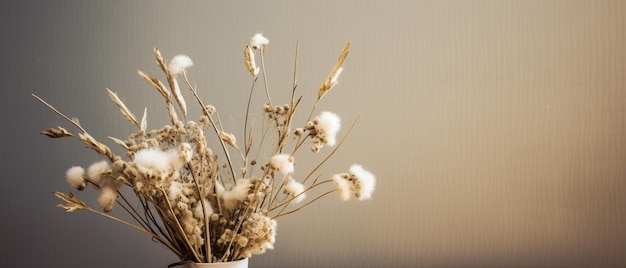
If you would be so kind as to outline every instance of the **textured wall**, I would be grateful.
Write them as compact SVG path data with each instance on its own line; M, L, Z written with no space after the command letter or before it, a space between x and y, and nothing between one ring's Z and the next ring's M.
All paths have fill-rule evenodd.
M295 42L300 40L299 91L311 101L346 40L352 40L352 51L339 85L320 107L338 112L346 124L361 115L356 129L328 169L327 175L357 162L378 175L378 188L372 201L340 203L328 198L300 214L279 220L277 249L251 259L251 267L444 267L557 267L622 267L626 265L626 202L626 5L621 1L339 1L276 2L142 1L111 3L107 1L44 2L4 1L0 3L2 111L3 178L0 182L0 207L3 217L0 233L0 267L166 267L176 257L138 232L86 213L65 214L54 206L58 202L49 192L68 189L62 176L71 165L88 165L100 158L74 140L49 140L37 134L42 128L68 124L30 97L31 92L40 95L70 115L79 117L84 126L103 140L109 135L123 138L131 129L105 94L107 87L117 91L133 109L162 106L158 95L136 77L137 68L156 73L151 51L156 46L167 56L184 53L196 61L190 75L206 99L220 109L227 127L238 128L250 80L241 58L242 47L255 32L262 31L271 41L267 56L270 84L278 102L286 102L291 80ZM151 128L165 122L165 112L154 108L150 115Z

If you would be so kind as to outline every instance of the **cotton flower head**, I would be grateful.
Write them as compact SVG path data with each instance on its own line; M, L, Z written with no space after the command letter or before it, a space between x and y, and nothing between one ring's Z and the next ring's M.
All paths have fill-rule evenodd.
M184 55L178 55L173 58L172 59L168 65L168 69L172 76L177 76L182 75L183 71L189 68L193 65L193 62L188 56Z
M210 216L214 213L212 209L211 204L205 197L202 201L198 200L194 206L193 211L193 216L199 219L204 219L206 216L207 218Z
M336 143L336 136L339 130L340 130L341 122L340 118L335 113L328 111L324 111L319 115L311 122L307 123L304 129L310 130L313 137L313 144L312 148L313 152L317 152L325 144L333 147Z
M348 173L337 174L332 177L340 197L344 201L348 200L353 193L359 200L365 200L370 199L375 187L376 181L374 175L365 169L361 165L355 164L350 167L350 168Z
M160 148L154 147L141 150L135 153L133 161L137 166L139 172L148 177L155 177L163 179L173 170L171 165L172 161L178 159L178 153L172 150L166 151L162 151Z
M72 187L82 191L83 190L84 190L86 186L85 175L85 169L79 166L75 166L73 167L72 167L66 171L66 177L67 181Z
M349 170L354 186L359 185L354 190L356 196L361 200L365 200L370 199L375 187L376 182L375 177L372 173L364 169L361 165L353 164Z
M294 198L291 202L292 203L298 203L305 199L306 198L305 187L304 185L296 181L290 176L289 175L286 179L286 184L284 189L284 193Z
M333 176L333 181L335 184L336 190L338 191L339 197L341 200L345 201L349 200L352 194L350 181L349 183L348 178L348 177L341 174L337 174Z
M87 178L92 182L97 185L101 184L102 180L103 180L105 175L110 174L111 170L110 165L107 161L103 160L96 162L89 166L87 170Z
M117 190L111 187L102 187L101 190L99 197L97 199L98 204L102 207L105 212L109 212L112 211L114 205L118 197Z
M157 147L146 148L135 153L133 161L137 166L138 170L145 175L149 177L157 177L163 179L165 178L173 172L177 171L190 161L193 153L193 151L190 144L186 143L181 143L177 148L164 151Z
M255 50L262 48L264 48L269 44L269 40L260 33L257 33L251 38L250 43L250 47Z
M193 155L193 151L191 145L188 143L181 143L178 147L177 155L171 159L171 164L173 169L176 170L180 169L182 166L190 161Z
M182 195L183 190L182 189L182 184L177 181L172 181L168 189L168 194L170 199L173 200Z
M238 203L245 200L248 195L249 190L251 185L250 179L239 179L234 187L230 190L223 193L224 205L227 209L231 210L237 207Z
M274 155L270 160L270 166L279 171L284 176L286 176L293 173L294 171L294 158L288 154L277 154L279 155Z

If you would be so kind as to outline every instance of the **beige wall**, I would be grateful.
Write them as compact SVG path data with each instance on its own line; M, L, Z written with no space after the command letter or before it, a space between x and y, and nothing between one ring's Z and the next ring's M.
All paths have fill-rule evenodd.
M6 226L3 230L1 266L35 267L44 264L99 267L164 267L176 258L143 236L87 214L66 215L55 209L51 191L68 189L63 180L64 170L73 164L87 165L98 158L76 143L44 139L35 134L44 127L67 124L30 98L30 92L42 96L72 115L76 115L94 133L123 137L131 129L107 100L105 87L113 88L138 112L143 106L160 107L162 100L136 77L136 69L158 70L152 65L151 50L156 45L165 55L188 54L196 63L190 75L203 91L203 97L234 118L240 117L250 81L241 59L241 48L256 31L262 31L271 41L267 57L271 91L289 90L295 41L300 40L299 89L308 107L346 40L352 40L353 49L339 84L320 107L341 114L346 126L360 114L359 124L325 174L330 174L358 161L378 176L378 188L371 201L339 203L332 197L299 214L279 220L277 249L252 259L251 267L381 267L385 262L388 267L539 267L618 267L626 265L625 197L626 189L626 7L622 1L336 1L282 2L138 2L114 4L94 2L31 4L18 2L0 4L3 35L12 37L2 43L3 122L20 133L3 133L3 144L16 154L3 164L10 173L2 182L2 207ZM240 122L227 116L224 124L237 129ZM154 110L154 128L164 114Z

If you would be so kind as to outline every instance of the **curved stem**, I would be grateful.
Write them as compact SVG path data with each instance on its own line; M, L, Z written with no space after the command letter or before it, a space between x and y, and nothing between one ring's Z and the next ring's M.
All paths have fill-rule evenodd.
M84 133L87 133L87 131L77 122L73 119L71 119L65 115L57 109L45 101L41 98L34 94L30 94L37 99L53 111L74 125L80 130Z
M251 143L248 142L247 133L248 122L249 116L250 107L251 103L251 99L253 94L255 83L257 79L257 77L256 76L253 80L250 90L249 96L246 108L246 111L244 125L244 145L246 165L247 167L247 160L249 153Z
M358 120L358 116L357 118L352 124L346 133L341 140L334 149L330 152L328 156L323 159L305 178L302 183L304 183L327 161L332 157L345 141L350 133L352 131Z
M276 218L294 213L302 209L318 200L327 195L337 190L335 189L328 191L312 200L303 205L302 206L288 212L276 215L277 216L272 217L272 219L276 219Z
M228 149L224 141L220 138L220 134L217 126L211 115L206 107L202 101L199 97L195 89L190 83L188 79L185 71L183 69L183 76L186 83L196 100L209 120L210 123L216 134L227 159L228 164L231 171L233 182L234 180L236 184L236 178L235 180L236 175Z
M183 255L178 249L173 246L167 241L165 240L161 237L143 228L110 215L93 209L90 207L86 207L87 210L91 212L95 213L99 215L113 220L120 223L124 224L142 232L147 234L156 239L171 250L176 254L179 256L183 256Z
M267 81L265 64L264 59L264 49L265 48L261 47L261 61L263 76L264 83L266 96L270 105L272 108L274 107L271 100L269 93L269 90Z

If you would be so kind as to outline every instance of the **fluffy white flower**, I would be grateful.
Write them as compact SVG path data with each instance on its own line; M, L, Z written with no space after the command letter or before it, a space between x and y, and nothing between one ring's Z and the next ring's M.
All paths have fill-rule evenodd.
M133 161L137 166L138 170L142 173L147 176L155 176L160 178L164 178L171 170L171 160L178 158L177 152L171 151L163 151L158 148L147 148L139 151L135 153Z
M218 181L215 181L215 189L216 193L218 196L222 196L222 195L225 191L225 187Z
M102 176L108 174L111 172L110 164L106 161L104 160L93 163L91 166L88 167L87 172L87 178L92 182L99 185L102 181L104 177Z
M177 151L175 151L176 155L174 157L173 153L175 152L169 152L168 150L168 157L170 157L170 166L172 170L178 170L183 167L183 165L187 163L191 160L193 153L192 146L188 143L181 143Z
M205 197L204 200L204 212L203 209L203 205L201 201L197 201L193 209L193 215L198 219L203 219L212 215L213 211L210 203Z
M269 40L260 33L258 33L252 37L250 41L250 46L251 48L256 50L257 49L262 48L268 45L269 44Z
M117 190L111 187L102 187L101 190L99 197L97 199L98 204L102 207L105 212L109 212L112 211L114 205L118 197Z
M168 69L173 76L177 76L182 74L184 70L190 68L193 64L192 60L187 56L185 55L178 55L173 58L172 59L168 65Z
M332 112L328 111L325 111L316 117L314 127L318 133L317 135L321 137L323 142L333 147L336 143L336 135L340 129L341 123L339 116Z
M191 147L188 143L181 143L178 149L172 149L167 151L163 151L159 148L155 147L143 149L135 153L133 161L137 166L139 171L145 175L150 176L155 176L160 178L164 178L173 172L178 170L183 167L183 165L190 161L192 156L193 151Z
M168 190L169 199L174 200L179 196L182 195L182 186L179 182L175 181L172 181Z
M358 183L354 183L360 185L360 187L356 187L355 195L361 200L365 200L370 199L375 187L376 182L375 177L373 174L366 170L360 165L354 164L350 167L349 171L351 175Z
M351 196L352 192L351 189L351 185L349 181L347 179L343 178L341 174L337 174L333 176L333 180L334 182L340 198L344 201L349 200Z
M238 179L236 185L230 190L223 193L224 207L230 210L236 208L239 202L244 200L248 196L248 192L251 184L249 179Z
M306 195L304 192L305 190L305 186L300 183L296 181L292 178L288 176L287 184L286 184L284 189L285 193L293 197L296 197L290 202L294 203L298 203L305 199Z
M276 169L284 175L282 176L286 176L293 173L294 171L294 158L288 154L277 154L279 155L274 155L270 160L270 165L274 168Z
M66 171L66 177L67 181L70 185L70 186L79 190L83 190L86 186L85 177L84 179L85 173L85 169L79 166L74 166L72 167Z

